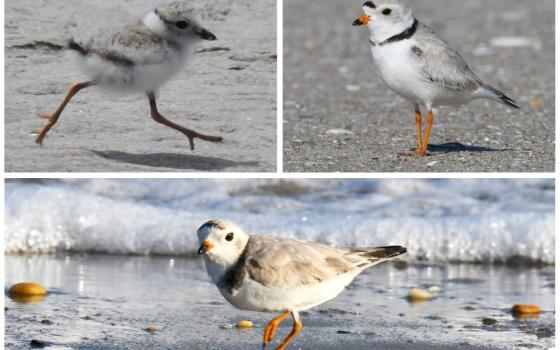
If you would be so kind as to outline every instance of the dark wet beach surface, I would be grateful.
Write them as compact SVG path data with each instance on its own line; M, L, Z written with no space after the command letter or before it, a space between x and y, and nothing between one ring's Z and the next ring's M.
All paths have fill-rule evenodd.
M208 278L201 259L160 257L136 257L101 255L84 255L57 256L51 255L19 256L8 255L5 259L6 288L17 282L30 281L42 283L50 292L44 302L18 304L6 296L6 349L30 348L32 340L46 342L58 348L85 349L261 349L262 329L275 315L237 310L226 302ZM364 273L336 299L301 314L304 329L292 345L293 349L404 349L530 349L554 346L554 267L537 268L463 264L407 263L400 262L377 266ZM404 298L412 287L426 288L437 285L441 289L434 299L424 304L411 304ZM516 303L531 303L539 305L543 311L539 318L520 320L512 318L510 309ZM241 319L251 320L255 328L242 331L233 326ZM292 324L287 320L280 329L276 341L286 336ZM497 320L495 326L484 325L482 321L486 316ZM145 331L150 325L156 328L155 334Z

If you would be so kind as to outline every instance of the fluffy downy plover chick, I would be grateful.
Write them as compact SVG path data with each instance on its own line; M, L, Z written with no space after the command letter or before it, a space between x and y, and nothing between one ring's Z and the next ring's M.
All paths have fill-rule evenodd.
M198 229L197 234L201 245L197 253L204 256L207 272L225 299L239 309L264 312L281 313L281 315L270 321L265 329L263 337L263 347L269 344L273 338L280 323L291 315L294 321L292 331L277 349L283 350L303 328L298 312L312 308L334 298L362 272L368 268L407 252L405 247L398 246L358 249L338 249L316 243L278 237L249 235L233 223L218 219L206 222Z
M465 104L476 99L489 99L517 109L519 108L514 100L484 82L474 74L468 65L458 52L427 26L417 20L411 7L402 0L376 0L363 3L364 14L354 21L355 26L366 25L369 30L369 41L374 62L385 84L398 94L413 103L416 112L417 134L417 150L409 155L418 156L426 156L428 143L434 118L432 108L439 106ZM420 105L427 109L427 120L425 134L422 136L422 117Z
M125 26L122 30L111 33L103 33L88 40L80 41L71 40L67 46L77 60L80 70L88 76L90 80L73 84L59 107L52 114L38 114L49 121L36 138L36 143L41 144L49 130L55 125L64 109L73 96L82 89L96 85L121 91L147 93L153 120L181 132L188 138L191 149L194 149L194 139L197 138L208 141L217 142L222 141L221 137L204 135L167 120L158 112L155 91L183 68L192 49L193 45L203 40L216 40L216 36L201 26L197 20L194 9L184 2L174 2L165 6L159 7L149 13L140 21Z

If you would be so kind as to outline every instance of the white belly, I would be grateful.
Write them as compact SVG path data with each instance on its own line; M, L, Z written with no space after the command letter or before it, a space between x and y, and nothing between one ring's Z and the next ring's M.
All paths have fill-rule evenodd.
M282 312L292 310L303 311L323 303L336 297L349 284L350 284L359 271L344 274L323 282L292 288L285 289L275 288L268 288L259 283L249 279L245 280L241 288L232 295L226 290L220 289L221 293L231 304L240 309L252 311L277 312Z
M414 104L423 105L427 107L460 104L467 102L473 99L472 93L467 94L461 91L444 88L425 80L421 73L421 69L412 57L411 49L412 43L408 41L403 41L380 47L372 47L372 54L374 61L382 79L389 88Z

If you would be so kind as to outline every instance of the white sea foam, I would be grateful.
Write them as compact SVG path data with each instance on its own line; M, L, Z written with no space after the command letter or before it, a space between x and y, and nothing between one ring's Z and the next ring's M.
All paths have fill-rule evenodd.
M6 184L6 218L5 245L6 253L40 253L62 251L95 252L114 254L166 254L177 255L192 254L199 248L195 231L204 222L212 218L221 217L233 220L250 233L296 237L341 246L370 246L396 244L408 246L407 259L477 262L504 261L517 257L554 264L554 182L549 180L301 180L68 180L64 181L27 182L13 181Z

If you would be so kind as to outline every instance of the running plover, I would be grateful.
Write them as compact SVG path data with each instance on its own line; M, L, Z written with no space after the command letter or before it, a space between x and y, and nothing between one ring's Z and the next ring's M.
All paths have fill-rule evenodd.
M338 249L312 242L266 236L247 235L244 231L231 222L219 219L206 222L198 229L197 234L201 245L198 254L203 255L207 271L225 299L239 309L254 311L283 313L268 323L263 336L263 347L269 344L273 338L280 323L291 315L294 321L292 331L277 349L283 350L303 328L298 312L312 308L334 298L362 272L368 268L407 252L405 247L395 246L361 249Z
M213 142L221 142L222 138L201 134L172 122L162 116L157 109L155 91L183 68L194 44L202 40L216 40L216 36L201 26L195 17L195 10L184 2L174 2L165 6L159 7L149 13L140 21L126 26L120 31L100 35L84 41L69 40L68 48L76 58L80 68L91 80L73 84L59 107L51 114L39 114L40 118L48 119L47 123L37 137L36 142L41 144L49 130L55 125L64 109L73 96L82 89L96 85L103 87L131 92L147 93L153 120L183 133L188 139L193 151L195 138Z
M515 101L500 91L488 85L475 75L458 52L427 26L417 20L411 7L401 0L377 0L363 3L364 14L354 21L353 26L367 25L370 33L369 40L374 62L385 84L398 94L414 104L418 135L416 152L409 153L414 156L427 156L428 142L433 122L432 107L464 104L472 100L481 98L496 101L517 109L519 108ZM427 121L425 133L422 137L422 117L420 106L425 106L427 113Z

